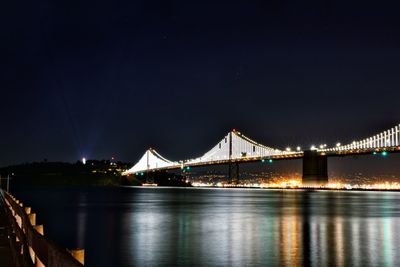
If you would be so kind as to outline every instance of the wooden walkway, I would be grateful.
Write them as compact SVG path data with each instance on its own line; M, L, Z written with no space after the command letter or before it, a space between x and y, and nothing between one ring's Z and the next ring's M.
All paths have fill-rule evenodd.
M59 246L49 239L44 234L43 225L36 225L36 214L32 212L31 207L26 207L18 200L10 194L0 189L0 205L5 205L0 207L0 267L17 266L31 267L36 266L67 267L84 267L84 249L72 249L68 250Z
M0 202L0 266L4 267L15 266L12 260L12 253L10 247L10 243L8 237L8 227L9 227L7 218L4 212L1 201Z

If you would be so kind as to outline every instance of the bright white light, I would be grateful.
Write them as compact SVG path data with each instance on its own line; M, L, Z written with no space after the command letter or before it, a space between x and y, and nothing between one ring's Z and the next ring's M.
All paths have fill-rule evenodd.
M286 151L290 152L292 150L290 149L292 148L288 147L287 146Z
M296 148L297 151L300 151L301 149L300 145L299 147L298 145Z
M316 150L316 146L314 145L312 145L310 149L312 150Z
M336 145L337 147L341 146L341 143L339 141Z
M86 162L86 158L84 156L82 159L82 162L85 166Z
M161 168L173 166L179 167L179 163L175 162L172 162L166 159L159 154L153 149L148 149L144 154L140 160L130 169L128 171L124 172L124 175L132 173L141 172L142 172L159 168ZM183 166L183 160L180 165Z

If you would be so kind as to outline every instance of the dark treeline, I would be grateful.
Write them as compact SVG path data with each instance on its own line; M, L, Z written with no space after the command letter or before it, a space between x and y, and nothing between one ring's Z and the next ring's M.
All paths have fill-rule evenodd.
M81 162L72 163L60 162L49 162L45 160L40 162L27 163L5 167L0 169L0 175L4 178L10 175L10 183L14 185L118 185L122 183L121 170L125 165L128 166L128 164L120 163L121 162L115 163L105 160L99 161L88 161L85 165Z
M111 186L126 185L140 185L144 183L156 183L161 186L188 186L183 176L172 173L162 172L153 172L141 175L122 176L121 173L132 165L131 163L115 162L107 160L88 160L85 165L79 161L75 163L57 162L49 162L46 160L39 162L27 163L0 168L1 184L4 188L7 180L3 178L10 177L10 186L17 186L42 185L103 185Z

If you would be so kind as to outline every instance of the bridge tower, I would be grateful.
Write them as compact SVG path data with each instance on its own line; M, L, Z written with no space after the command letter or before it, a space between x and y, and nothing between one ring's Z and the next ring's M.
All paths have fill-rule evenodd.
M239 175L240 177L239 168L239 164L238 162L234 163L232 161L232 130L228 135L229 146L228 150L229 156L228 177L228 178L231 184L239 184Z
M151 173L149 172L150 166L150 154L152 149L150 147L146 152L146 165L147 171L145 172L146 178L146 183L154 183L154 174L152 171Z
M239 163L235 162L237 163L229 163L228 176L230 178L228 178L231 184L239 184L239 179L240 175L239 168Z
M303 175L302 180L303 184L308 185L323 185L328 183L328 173L327 162L328 160L326 155L314 150L304 151L303 164Z

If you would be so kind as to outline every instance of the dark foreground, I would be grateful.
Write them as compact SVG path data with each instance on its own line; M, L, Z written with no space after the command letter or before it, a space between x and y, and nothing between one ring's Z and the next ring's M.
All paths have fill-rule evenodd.
M168 188L100 187L74 188L49 188L16 189L13 193L25 203L29 203L37 213L39 223L44 223L46 234L64 247L84 247L86 251L86 266L295 266L400 266L400 192L362 192L281 190Z
M8 223L8 219L6 216L6 214L3 209L3 205L5 205L5 204L0 198L0 266L5 267L13 266L12 255L12 253L10 247L10 243L8 237L8 230L7 228L9 227ZM0 197L1 199L1 194Z

